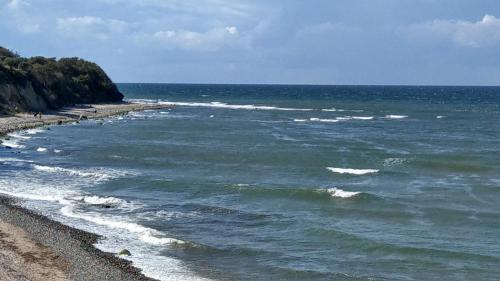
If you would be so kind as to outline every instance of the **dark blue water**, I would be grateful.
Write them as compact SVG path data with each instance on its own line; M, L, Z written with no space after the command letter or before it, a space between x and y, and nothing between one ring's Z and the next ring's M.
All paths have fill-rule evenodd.
M431 280L495 280L500 274L500 87L288 86L121 84L120 89L130 101L176 104L174 109L131 113L124 116L13 134L6 143L17 149L0 149L0 191L26 199L25 205L66 223L104 236L98 247L114 253L126 247L133 253L131 260L149 275L164 280Z

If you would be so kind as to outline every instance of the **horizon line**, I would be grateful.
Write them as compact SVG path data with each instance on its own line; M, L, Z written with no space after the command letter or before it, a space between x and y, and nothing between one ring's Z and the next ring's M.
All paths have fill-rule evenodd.
M113 82L116 84L159 84L182 85L215 85L213 86L222 85L245 86L329 86L333 87L337 86L360 87L500 87L500 85L479 85L467 84L459 85L439 84L435 85L431 84L312 84L314 83L306 84L292 83L288 84L284 83L214 83L192 82Z

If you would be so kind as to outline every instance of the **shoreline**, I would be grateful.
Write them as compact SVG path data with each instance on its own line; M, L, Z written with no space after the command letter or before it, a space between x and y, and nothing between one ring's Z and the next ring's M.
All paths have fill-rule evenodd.
M0 279L8 281L21 280L37 281L42 280L53 280L57 281L70 280L124 280L157 281L142 274L142 270L133 266L131 261L120 258L115 254L102 251L94 246L101 237L96 234L77 229L61 223L23 207L18 204L24 200L0 194ZM4 137L13 132L47 126L76 122L87 119L98 119L127 113L133 111L153 110L171 108L171 105L166 105L122 102L110 104L79 105L45 113L41 118L36 118L33 114L23 113L12 116L0 116L0 137Z
M67 123L78 122L81 120L106 118L112 116L125 114L132 111L138 111L164 109L173 108L173 105L163 104L133 103L124 102L119 103L95 104L76 105L71 107L65 107L59 110L50 111L42 114L41 118L34 117L34 114L26 113L19 113L13 116L0 116L0 137L17 131L31 129L39 127L54 125L58 125Z
M96 234L77 229L61 223L18 205L19 199L0 195L0 223L8 227L0 227L0 271L9 274L16 279L9 280L111 280L126 280L157 281L142 274L140 269L133 266L132 262L121 258L112 253L108 253L100 250L93 245L102 237ZM33 268L19 267L17 261L29 265L35 264L43 270L41 274L33 274L27 270ZM10 251L11 255L22 257L19 259L6 260L1 258L6 255L2 251ZM6 241L10 233L3 232L5 228L16 231L17 237L11 237L11 241ZM21 243L35 245L28 251L18 247ZM36 275L29 278L29 274ZM21 230L21 236L19 236L19 230ZM18 267L18 271L12 270Z

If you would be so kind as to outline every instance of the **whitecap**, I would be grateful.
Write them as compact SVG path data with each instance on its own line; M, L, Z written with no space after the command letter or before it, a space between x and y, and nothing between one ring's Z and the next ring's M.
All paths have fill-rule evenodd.
M2 145L6 147L21 149L21 148L25 148L25 146L20 144L19 144L18 140L12 139L8 139L10 140L3 139L1 142Z
M25 140L28 140L32 138L30 136L26 136L18 133L9 133L8 136L14 138Z
M376 169L358 169L344 168L340 168L328 167L325 169L327 169L332 172L342 174L365 175L364 174L376 173L380 171Z
M360 192L344 191L344 190L337 188L331 188L326 190L332 197L337 198L350 198L358 195L362 193Z
M352 119L357 120L372 120L375 118L371 116L353 116Z
M150 104L154 104L158 103L158 100L150 99L126 99L127 102L133 103Z
M390 119L401 119L406 118L409 116L403 115L386 115L385 118Z
M255 110L266 110L289 111L311 111L314 109L300 108L291 108L281 107L262 105L246 105L230 104L219 102L212 102L208 103L202 102L174 102L162 101L158 103L160 104L171 105L175 106L198 107L223 108L221 109L232 109Z
M81 196L73 198L73 200L80 201L80 202L92 205L124 205L128 202L124 200L119 198L111 197L101 197L93 195L94 196Z
M42 129L31 129L24 131L27 133L25 134L33 135L44 132L44 130Z
M38 147L36 151L39 152L47 152L47 148L42 147Z
M332 123L339 122L339 120L335 119L327 119L315 118L311 118L308 120L315 122L323 122Z
M306 122L309 120L305 119L295 119L292 121L297 122Z
M446 116L436 116L437 119L441 119L445 117Z
M343 121L351 120L353 118L351 117L347 117L349 116L345 117L337 117L336 120Z
M36 170L49 173L63 173L67 174L71 176L75 176L87 178L94 178L98 180L103 180L111 178L111 176L107 174L96 172L87 172L73 169L69 169L60 167L53 167L49 166L37 165L36 164L32 166Z
M331 109L322 109L322 111L329 112L334 112L338 110L334 108L329 108Z
M61 153L61 150L57 149L54 149L53 152L56 153Z

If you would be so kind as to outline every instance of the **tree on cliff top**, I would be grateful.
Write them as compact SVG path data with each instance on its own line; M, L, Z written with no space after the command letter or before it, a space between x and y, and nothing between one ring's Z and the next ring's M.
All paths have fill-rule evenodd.
M123 96L118 90L116 86L107 75L97 64L78 58L63 58L59 59L40 57L24 58L5 48L0 47L0 103L0 114L11 114L17 111L45 110L56 109L68 105L81 103L122 102ZM29 91L32 95L27 97ZM33 101L37 100L36 105Z

